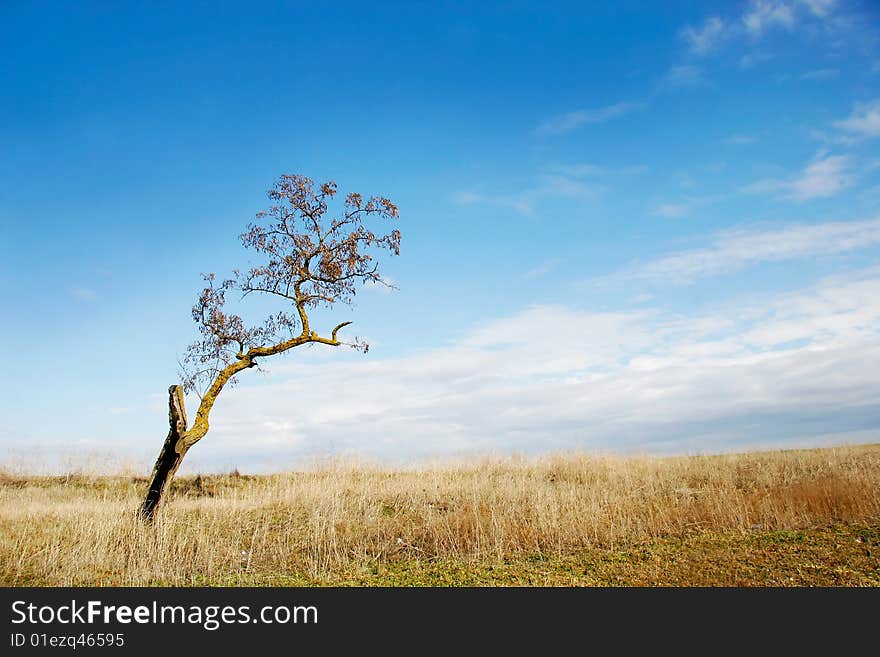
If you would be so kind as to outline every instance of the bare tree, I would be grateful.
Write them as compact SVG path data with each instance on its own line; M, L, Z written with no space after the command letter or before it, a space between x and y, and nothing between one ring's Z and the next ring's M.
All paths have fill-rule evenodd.
M336 347L345 344L365 352L369 345L360 341L343 343L337 333L352 322L341 322L325 337L310 326L309 311L317 307L352 302L360 283L387 285L372 254L386 250L398 256L401 236L397 228L385 234L376 234L364 224L372 220L397 220L399 210L388 198L348 194L337 215L328 214L328 203L337 193L337 185L331 181L316 187L311 179L296 175L283 175L267 193L272 203L240 237L244 246L258 254L262 262L245 272L234 270L232 277L219 283L213 273L205 276L206 285L191 312L202 337L189 346L181 363L184 384L169 388L169 412L170 430L153 470L152 480L140 510L142 517L152 521L171 481L189 449L208 433L210 411L224 386L234 384L236 374L256 366L263 359L303 345L315 343ZM241 317L225 310L226 295L236 290L244 297L254 294L267 295L276 300L282 308L258 326L247 326ZM201 399L192 425L188 425L183 392L199 391Z

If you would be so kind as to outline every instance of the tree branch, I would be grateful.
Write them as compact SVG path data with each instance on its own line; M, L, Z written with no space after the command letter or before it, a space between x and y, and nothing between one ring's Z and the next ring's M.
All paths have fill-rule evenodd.
M337 332L344 327L353 323L350 320L345 322L341 323L334 328L331 335L331 340L335 342L337 341Z

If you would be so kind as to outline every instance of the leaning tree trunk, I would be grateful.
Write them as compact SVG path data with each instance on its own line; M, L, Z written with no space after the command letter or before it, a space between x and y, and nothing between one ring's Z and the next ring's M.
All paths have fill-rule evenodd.
M183 391L182 386L174 385L169 388L169 416L170 430L152 472L152 480L140 510L141 515L147 522L152 522L157 512L158 506L162 500L186 452L189 448L181 438L187 427L187 422Z

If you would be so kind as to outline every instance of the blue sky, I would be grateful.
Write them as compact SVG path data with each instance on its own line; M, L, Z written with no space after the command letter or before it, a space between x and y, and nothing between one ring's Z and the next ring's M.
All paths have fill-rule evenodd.
M313 347L267 362L217 401L209 434L187 458L186 470L279 470L337 453L396 462L466 454L579 450L684 453L880 441L880 9L858 0L751 0L746 2L565 4L511 3L3 3L0 14L0 208L6 375L0 384L6 419L0 433L7 463L15 467L63 467L104 459L148 469L167 431L165 392L177 379L177 359L197 333L189 315L205 271L224 273L249 261L236 236L266 203L265 191L282 172L338 181L341 190L389 196L401 209L402 253L384 269L399 291L363 290L354 305L318 315L319 326L353 319L351 331L372 341L369 355Z

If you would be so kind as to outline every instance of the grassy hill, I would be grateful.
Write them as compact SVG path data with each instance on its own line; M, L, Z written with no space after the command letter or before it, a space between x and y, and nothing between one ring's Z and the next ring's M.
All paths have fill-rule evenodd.
M311 471L263 476L217 475L179 478L156 526L145 526L134 516L147 479L119 476L29 477L7 473L0 476L0 585L40 585L787 585L880 586L880 444L822 449L679 458L635 458L564 455L535 459L494 459L409 470L335 464Z

